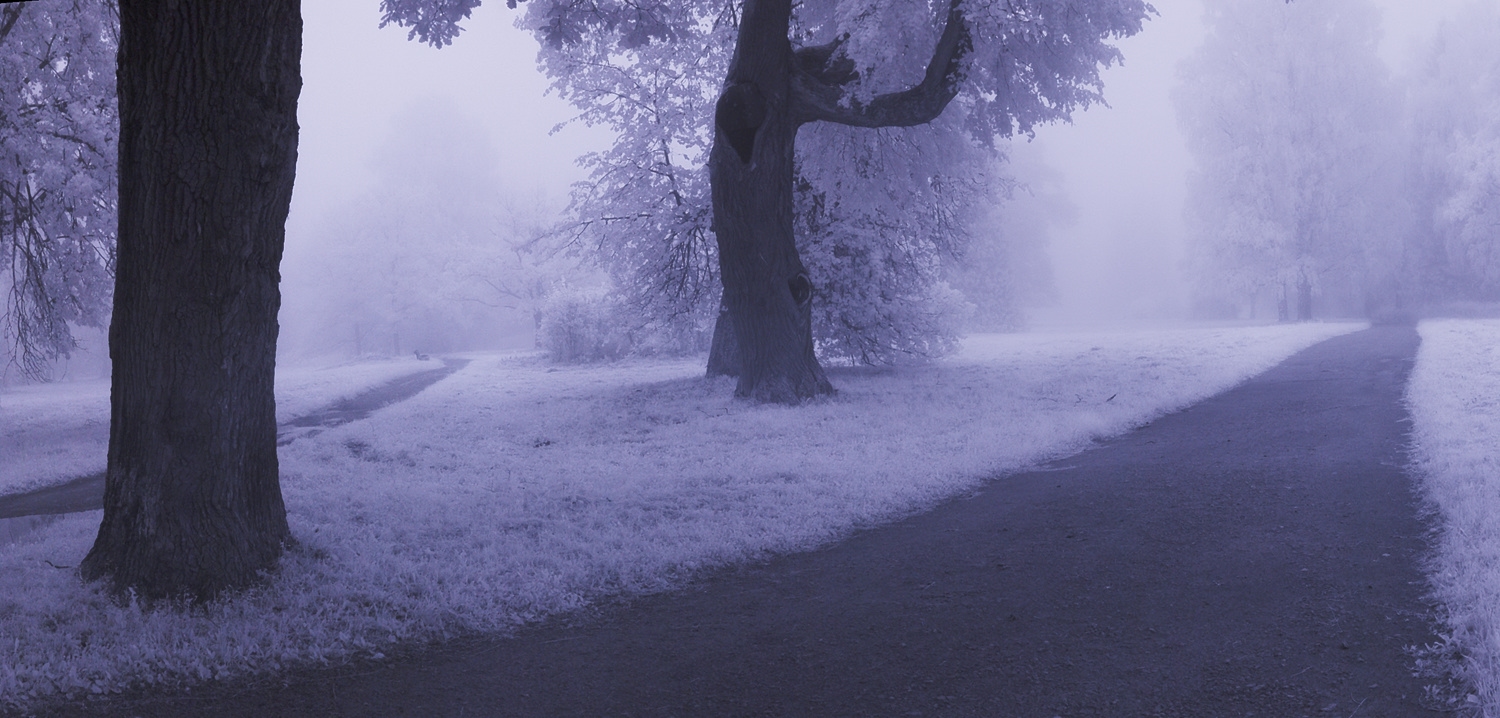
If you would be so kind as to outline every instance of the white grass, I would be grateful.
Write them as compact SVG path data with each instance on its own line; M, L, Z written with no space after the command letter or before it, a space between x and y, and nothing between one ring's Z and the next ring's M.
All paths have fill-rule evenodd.
M89 548L99 513L62 520L0 553L0 705L140 684L175 684L374 654L398 642L432 640L460 633L501 631L612 594L660 590L705 567L814 546L971 489L987 478L1070 452L1217 393L1319 340L1360 326L1316 325L1163 331L1127 334L993 336L970 339L961 355L933 366L833 372L840 396L795 409L733 401L730 381L702 379L700 361L635 361L600 367L550 367L535 357L483 357L411 400L283 449L283 483L292 529L301 543L266 588L203 609L148 612L115 605L56 565L75 566Z
M68 480L104 470L108 443L109 400L110 387L108 378L87 381L24 386L8 389L0 397L0 494L15 493ZM422 362L414 358L372 359L321 368L300 367L277 371L277 420L282 423L392 379L441 366L437 361Z
M1438 512L1442 528L1431 576L1437 597L1444 603L1451 639L1465 656L1463 670L1476 691L1484 715L1500 717L1500 319L1423 321L1419 326L1422 342L1407 391L1413 421L1414 457L1427 498Z

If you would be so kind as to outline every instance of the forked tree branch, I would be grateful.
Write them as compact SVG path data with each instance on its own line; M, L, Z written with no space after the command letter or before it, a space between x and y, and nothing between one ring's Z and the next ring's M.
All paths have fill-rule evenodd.
M902 91L877 95L868 103L845 106L842 102L845 86L859 77L851 61L835 57L843 38L825 45L798 49L792 85L793 116L799 124L820 121L870 128L921 125L936 119L959 91L961 61L973 46L966 19L957 0L950 0L946 23L921 83Z

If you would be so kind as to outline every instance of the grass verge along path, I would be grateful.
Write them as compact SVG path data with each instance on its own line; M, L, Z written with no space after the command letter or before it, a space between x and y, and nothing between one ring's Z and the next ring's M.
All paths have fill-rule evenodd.
M141 696L68 706L64 714L269 716L274 715L684 715L1198 716L1413 715L1422 713L1423 681L1413 676L1407 647L1433 641L1419 557L1425 546L1402 456L1408 421L1401 394L1418 340L1411 327L1379 327L1323 342L1229 391L1052 465L991 480L971 495L825 548L716 571L682 590L647 596L544 623L508 639L475 639L386 661L203 687L186 696Z

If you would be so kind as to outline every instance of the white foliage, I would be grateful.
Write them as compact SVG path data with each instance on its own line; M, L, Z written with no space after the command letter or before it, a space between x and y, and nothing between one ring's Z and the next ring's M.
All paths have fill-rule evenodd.
M711 143L711 117L719 79L728 63L733 40L732 3L707 3L663 6L656 10L672 13L669 23L678 29L672 42L633 43L624 29L583 34L567 46L546 46L538 59L543 70L553 78L553 89L581 110L576 121L611 127L618 135L609 150L587 155L580 161L591 170L590 180L575 187L569 211L571 219L556 231L608 271L625 300L645 320L673 322L701 335L694 344L704 344L717 310L719 287L706 162ZM545 33L547 17L544 4L534 4L525 18L535 32Z
M1006 10L974 5L976 43L999 53L979 27L994 20L1022 41L1000 58L973 53L974 72L1005 72L1003 91L976 86L953 103L940 119L924 127L873 131L811 124L798 135L798 244L815 286L814 336L824 357L882 364L904 357L939 355L952 346L969 307L942 279L942 264L963 257L975 218L1010 185L998 172L994 141L1098 100L1097 69L1119 58L1113 48L1097 39L1132 33L1143 12L1140 2L1011 3ZM706 164L712 140L712 109L733 48L737 2L631 4L629 13L611 4L580 6L532 2L523 21L544 42L539 61L560 94L580 108L579 121L610 126L619 133L611 149L583 158L593 176L574 191L571 222L560 231L608 270L628 301L646 320L683 326L704 342L717 312L718 276ZM844 98L851 103L919 82L947 10L946 4L846 2L797 6L792 38L805 46L845 37L840 48L861 67L862 80ZM1009 85L1016 77L1024 85L1023 98Z
M945 124L959 118L948 114L931 125L909 128L862 129L830 124L808 125L799 136L799 185L795 194L796 226L802 258L815 282L813 310L815 337L823 354L872 365L943 355L951 350L973 308L942 279L945 262L961 254L969 245L969 229L980 206L997 198L996 158Z
M1456 146L1450 156L1448 169L1455 181L1452 193L1438 208L1437 219L1449 234L1448 250L1450 263L1466 268L1479 283L1493 291L1500 290L1500 132L1491 124L1472 133L1456 137ZM1494 102L1487 113L1493 117L1500 109L1500 102Z
M45 376L48 361L67 355L76 346L69 324L103 327L108 321L114 254L116 197L115 155L118 130L114 91L118 17L112 0L47 0L0 6L0 162L0 290L5 292L2 332L5 346L0 352L33 377Z
M587 290L565 287L551 293L540 312L538 347L548 351L554 361L567 363L619 359L630 349L629 337L620 320L621 310L607 293L599 289Z

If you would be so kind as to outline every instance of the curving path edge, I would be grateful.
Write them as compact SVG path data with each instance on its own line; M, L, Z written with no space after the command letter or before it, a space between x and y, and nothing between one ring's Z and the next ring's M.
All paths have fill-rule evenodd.
M523 630L513 637L474 638L373 663L294 672L247 683L200 686L189 695L136 695L58 707L58 715L219 716L1168 716L1408 716L1422 714L1423 679L1413 675L1408 647L1433 641L1421 560L1426 532L1404 467L1408 420L1401 396L1419 338L1412 327L1377 327L1320 343L1232 390L1040 470L996 478L975 494L816 551L711 572L682 590L618 603Z

